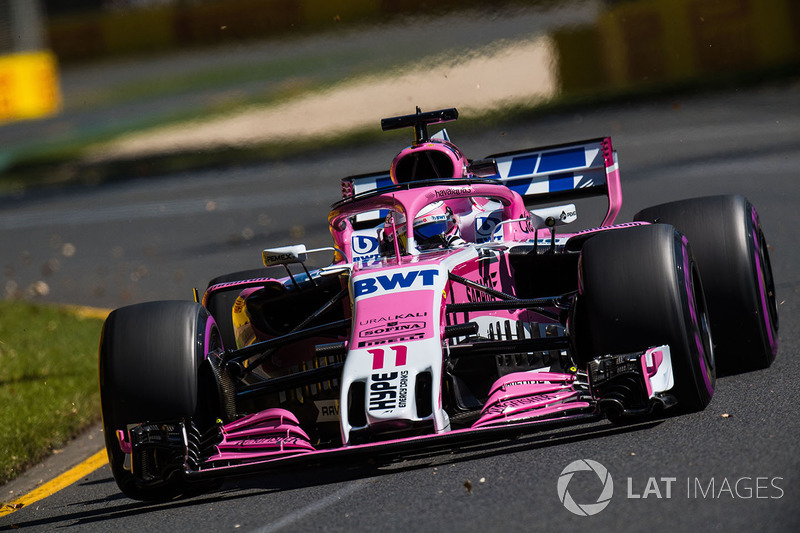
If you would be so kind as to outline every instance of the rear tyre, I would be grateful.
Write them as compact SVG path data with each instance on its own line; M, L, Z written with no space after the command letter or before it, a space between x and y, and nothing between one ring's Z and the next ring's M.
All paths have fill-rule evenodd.
M208 401L200 403L198 391L202 366L207 354L221 347L219 334L214 321L202 305L186 301L160 301L124 307L112 312L105 322L101 336L99 356L100 391L105 441L111 470L121 491L129 498L152 501L169 499L184 493L188 486L181 475L182 464L171 464L173 460L156 452L144 459L149 464L156 465L164 475L146 479L134 474L130 455L123 452L116 431L128 432L129 425L151 422L189 421L198 413L209 416L210 410Z
M774 284L767 243L755 209L743 196L726 195L697 198L668 203L648 208L636 214L635 219L649 222L671 224L688 237L698 263L708 304L720 374L733 374L768 367L777 355L779 323Z
M670 347L675 383L672 391L682 408L689 411L702 410L710 401L714 392L716 375L706 307L698 270L686 239L669 225L649 225L609 231L590 238L582 249L580 263L580 288L576 306L575 328L577 343L578 364L582 365L598 355L631 353L664 344Z

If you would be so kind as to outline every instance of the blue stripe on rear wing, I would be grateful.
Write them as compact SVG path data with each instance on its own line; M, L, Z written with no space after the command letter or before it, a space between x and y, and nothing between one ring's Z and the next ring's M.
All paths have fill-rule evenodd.
M389 171L384 171L347 177L341 180L342 198L348 198L366 192L393 185Z
M603 138L562 145L538 148L489 156L487 159L495 159L500 174L489 178L500 181L523 196L527 202L532 201L537 202L560 198L571 198L596 195L603 195L607 193L608 169L615 164L610 138Z
M606 196L608 200L608 212L602 225L612 225L621 207L621 194L616 153L613 148L609 137L571 143L492 155L485 159L495 159L500 174L487 178L498 180L522 196L527 204L539 204L591 196Z
M389 171L384 171L347 177L341 180L342 198L349 198L358 194L386 187L393 185ZM388 215L388 210L377 210L363 213L356 216L356 221L361 223L382 221Z
M521 195L529 205L593 196L608 196L608 211L602 225L612 225L620 209L622 201L616 153L613 149L610 136L571 143L492 155L486 158L496 160L499 174L484 179L495 179ZM344 178L342 182L342 193L345 198L364 192L392 185L389 172L379 172ZM378 218L379 214L375 212L365 216L359 216L364 220Z

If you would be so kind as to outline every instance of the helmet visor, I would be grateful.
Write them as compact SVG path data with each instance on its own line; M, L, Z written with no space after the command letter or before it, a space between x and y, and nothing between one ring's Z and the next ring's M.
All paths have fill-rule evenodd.
M416 240L424 240L429 239L438 235L447 234L452 227L453 223L451 218L446 215L434 215L425 217L422 220L415 222L414 232Z

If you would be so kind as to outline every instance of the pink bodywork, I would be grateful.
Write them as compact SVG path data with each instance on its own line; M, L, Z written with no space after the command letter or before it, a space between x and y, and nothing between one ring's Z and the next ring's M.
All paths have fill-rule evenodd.
M262 457L272 457L305 453L314 450L307 434L302 430L296 417L290 411L274 408L243 417L222 427L223 441L216 445L218 453L210 457L209 461L215 462L219 461L232 462Z
M484 431L511 422L521 425L535 425L554 420L567 421L573 418L584 418L592 413L593 407L589 402L576 400L578 393L569 385L575 377L568 374L540 373L546 377L539 378L529 373L516 373L502 379L513 382L503 389L499 388L484 408L479 419L469 428L450 431L446 435L455 436ZM293 416L288 410L274 408L258 414L262 426L249 416L245 425L239 420L222 427L223 442L216 446L219 453L209 458L207 470L221 469L243 462L249 463L275 461L291 455L335 455L340 449L316 449L302 430L292 422ZM399 439L384 440L374 443L348 446L347 449L355 451L372 449L408 441L418 441L421 447L428 441L435 442L437 434ZM541 397L540 401L526 403L518 401L528 397Z
M546 372L520 372L507 375L497 381L493 386L480 417L473 427L479 427L547 416L573 410L581 411L591 406L586 401L577 401L578 392L572 386L575 375Z

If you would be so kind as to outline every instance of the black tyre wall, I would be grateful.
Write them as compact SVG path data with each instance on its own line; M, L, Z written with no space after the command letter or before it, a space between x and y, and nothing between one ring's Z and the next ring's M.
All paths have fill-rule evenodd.
M184 492L187 486L179 476L173 475L168 479L152 480L142 484L125 465L126 455L121 449L116 434L118 430L125 431L130 424L152 421L185 420L195 414L198 403L198 371L206 354L219 344L216 326L206 309L194 302L167 301L141 304L122 308L112 312L104 324L100 345L99 361L101 402L105 441L111 469L117 484L125 495L134 499L152 501L169 499Z
M192 416L197 404L197 370L205 355L205 346L199 345L204 339L209 315L201 305L186 301L152 302L121 308L111 313L104 326L101 344L100 372L103 401L113 404L115 419L124 419L128 424L153 419L174 419Z
M716 355L720 373L729 374L767 367L773 361L778 349L778 318L774 285L766 240L755 209L744 197L736 195L725 195L696 198L663 204L645 209L635 215L635 220L669 224L675 227L689 239L698 264L708 304Z
M715 384L714 358L708 331L703 292L691 252L683 237L669 225L649 225L615 230L592 237L583 246L580 263L580 287L574 322L579 364L584 364L591 358L608 354L630 353L665 344L670 346L675 382L674 393L683 409L701 410L712 400Z

